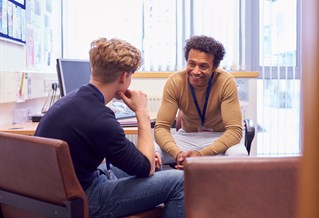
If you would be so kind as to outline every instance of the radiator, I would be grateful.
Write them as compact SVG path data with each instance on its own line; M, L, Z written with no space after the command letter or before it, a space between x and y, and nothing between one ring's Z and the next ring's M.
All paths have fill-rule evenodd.
M137 143L137 135L135 134L129 134L131 135L126 135L126 137L136 145Z
M161 103L162 98L159 96L154 96L152 97L148 97L148 104L149 112L152 113L157 113Z
M149 97L148 98L148 104L149 112L152 113L157 113L161 103L161 97L159 96L151 96ZM127 135L125 136L135 144L137 143L137 134L129 134L131 135ZM153 133L153 130L152 131Z

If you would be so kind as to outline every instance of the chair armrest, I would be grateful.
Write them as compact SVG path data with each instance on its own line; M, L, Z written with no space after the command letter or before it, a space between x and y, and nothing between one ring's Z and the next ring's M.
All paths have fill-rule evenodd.
M245 146L248 152L248 154L250 154L251 146L251 144L254 138L255 134L255 126L253 120L249 119L244 119L245 137Z

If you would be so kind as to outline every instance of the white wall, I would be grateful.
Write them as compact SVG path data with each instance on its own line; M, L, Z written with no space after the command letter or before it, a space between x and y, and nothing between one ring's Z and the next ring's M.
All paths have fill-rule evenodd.
M25 46L12 43L6 41L0 40L0 73L3 72L15 72L24 70L26 67L26 61Z
M41 72L36 72L26 71L26 57L25 46L1 40L0 41L0 127L8 125L12 123L13 119L12 113L13 109L32 108L34 113L40 112L44 102L48 93L44 91L44 80L47 79L57 80L55 73ZM17 74L21 74L23 72L27 72L29 76L30 82L31 87L29 95L29 100L20 103L16 103L17 81L16 83Z
M168 78L155 78L157 79L151 78L133 78L132 81L130 88L133 89L137 90L141 90L147 93L148 97L155 97L162 96L162 91L164 86L167 79Z

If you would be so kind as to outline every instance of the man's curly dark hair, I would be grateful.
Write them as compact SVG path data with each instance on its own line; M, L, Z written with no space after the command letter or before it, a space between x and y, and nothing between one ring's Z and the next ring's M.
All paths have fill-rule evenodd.
M208 53L214 57L214 61L213 65L214 67L218 67L220 63L221 60L223 60L225 54L225 50L223 44L211 37L202 35L200 36L194 36L187 40L186 43L184 50L184 55L187 62L188 58L189 52L192 49L198 50L202 52Z

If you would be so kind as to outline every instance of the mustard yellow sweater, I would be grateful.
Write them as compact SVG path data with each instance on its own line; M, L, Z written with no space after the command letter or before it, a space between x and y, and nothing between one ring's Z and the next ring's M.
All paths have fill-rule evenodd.
M211 129L215 132L224 132L220 138L210 145L200 150L201 155L215 155L224 152L230 147L239 143L242 136L242 116L239 103L236 81L232 75L219 67L214 73L211 89L207 107L204 126ZM158 113L154 132L156 141L163 150L171 155L175 158L181 150L175 142L170 132L171 126L175 118L178 109L183 112L182 123L182 128L187 132L198 132L198 128L201 128L201 120L195 106L189 86L188 75L185 70L173 74L168 78L163 91L163 99ZM202 112L203 110L207 87L196 88L194 87L197 100Z

